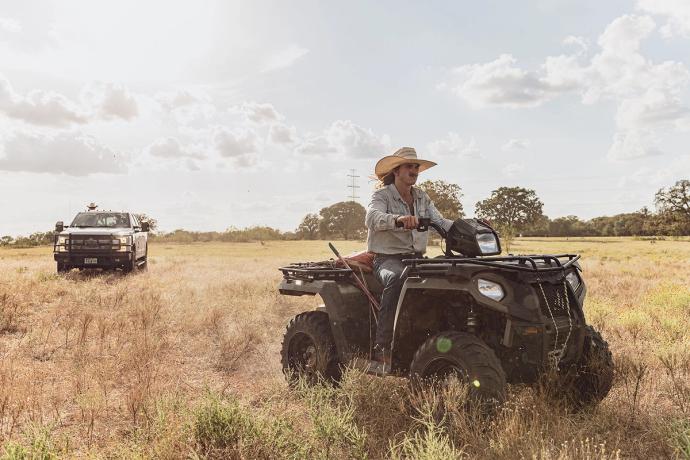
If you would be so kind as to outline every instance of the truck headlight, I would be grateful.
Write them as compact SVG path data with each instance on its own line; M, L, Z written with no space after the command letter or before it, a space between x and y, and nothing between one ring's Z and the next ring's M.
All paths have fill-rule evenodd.
M56 251L59 252L66 252L68 251L67 247L67 243L68 237L66 236L58 236L56 243Z
M482 254L493 254L498 252L498 245L497 241L495 237L492 233L481 233L476 236L478 245Z
M121 236L116 238L118 239L113 241L118 241L120 246L119 245L118 251L121 252L126 252L128 248L128 245L131 245L131 236Z
M480 294L491 299L496 301L500 301L505 295L501 285L495 282L479 278L478 281L478 289Z
M577 290L580 286L581 282L576 272L572 271L566 275L566 279L570 285L573 290L574 291L578 291Z

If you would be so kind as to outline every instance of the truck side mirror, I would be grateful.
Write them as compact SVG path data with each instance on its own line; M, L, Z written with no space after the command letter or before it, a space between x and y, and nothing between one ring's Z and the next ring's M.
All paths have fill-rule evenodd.
M151 229L150 228L149 222L144 221L142 222L141 223L141 228L143 232L147 232Z
M55 232L58 233L62 232L64 228L64 224L63 221L57 221L55 225Z

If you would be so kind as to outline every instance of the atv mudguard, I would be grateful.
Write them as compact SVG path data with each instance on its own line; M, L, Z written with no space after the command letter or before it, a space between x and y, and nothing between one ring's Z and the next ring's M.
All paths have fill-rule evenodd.
M318 309L325 311L328 315L333 336L341 362L346 363L356 357L368 357L370 352L370 346L376 331L376 324L370 309L368 300L359 288L347 282L338 282L330 280L300 280L282 279L279 289L281 294L297 296L306 295L319 295L323 300L325 304Z

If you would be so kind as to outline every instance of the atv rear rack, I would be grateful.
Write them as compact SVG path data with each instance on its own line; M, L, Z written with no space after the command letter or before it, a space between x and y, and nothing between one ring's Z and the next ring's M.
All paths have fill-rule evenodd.
M352 269L335 267L335 262L331 261L325 261L323 262L317 262L295 263L279 268L285 279L289 279L309 281L322 280L343 281L349 279Z
M424 259L406 259L402 261L408 268L408 276L441 274L445 274L459 265L478 265L511 270L531 272L553 272L565 270L572 266L580 259L580 255L570 254L560 254L556 255L524 255L501 257L470 258L461 256ZM566 257L568 261L560 261Z

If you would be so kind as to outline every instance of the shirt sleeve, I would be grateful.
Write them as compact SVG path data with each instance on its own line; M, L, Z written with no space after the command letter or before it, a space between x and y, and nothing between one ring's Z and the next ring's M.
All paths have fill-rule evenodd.
M431 222L441 227L447 231L452 227L454 221L444 218L437 209L434 204L429 197L425 193L425 198L427 201L427 208Z
M368 207L365 219L365 224L368 229L377 231L392 230L396 230L395 221L398 216L397 214L390 214L386 212L388 208L385 195L378 190L373 195Z

